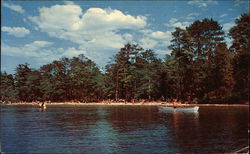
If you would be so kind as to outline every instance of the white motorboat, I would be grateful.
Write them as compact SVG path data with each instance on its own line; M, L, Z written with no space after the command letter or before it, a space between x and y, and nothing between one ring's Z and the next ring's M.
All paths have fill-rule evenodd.
M182 106L178 107L173 107L159 106L158 108L160 112L184 112L193 113L197 113L199 109L199 107L197 106L188 107L184 106L186 107Z

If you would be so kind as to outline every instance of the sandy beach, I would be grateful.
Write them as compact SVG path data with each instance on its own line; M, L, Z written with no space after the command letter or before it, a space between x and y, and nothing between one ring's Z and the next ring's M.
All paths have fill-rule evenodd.
M104 105L108 106L117 105L129 105L140 106L138 105L145 106L156 106L160 105L167 106L173 106L173 104L172 103L160 102L138 102L134 103L128 102L127 103L121 102L114 102L110 103L102 102L95 102L85 103L67 102L49 102L51 103L46 103L47 106L52 106L63 105L68 106L66 105L73 106L81 106L98 105ZM178 103L177 106L249 106L249 102L248 104L182 104ZM19 102L17 103L3 103L1 104L10 105L38 105L38 103L36 102ZM40 103L42 103L41 101Z

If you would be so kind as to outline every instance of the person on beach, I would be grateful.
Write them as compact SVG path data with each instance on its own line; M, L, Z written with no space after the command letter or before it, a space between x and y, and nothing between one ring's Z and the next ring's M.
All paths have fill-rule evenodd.
M177 99L173 99L173 107L176 108L177 106Z
M40 103L42 104L39 103L39 107L45 109L46 107L46 106L45 102Z

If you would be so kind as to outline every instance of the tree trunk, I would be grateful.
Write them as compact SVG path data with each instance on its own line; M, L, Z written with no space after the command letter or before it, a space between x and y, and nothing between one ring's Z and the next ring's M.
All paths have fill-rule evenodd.
M118 97L118 73L117 71L116 78L116 84L115 97L116 102L117 102L119 98Z
M149 78L148 91L149 91L148 94L148 99L151 100L151 82Z

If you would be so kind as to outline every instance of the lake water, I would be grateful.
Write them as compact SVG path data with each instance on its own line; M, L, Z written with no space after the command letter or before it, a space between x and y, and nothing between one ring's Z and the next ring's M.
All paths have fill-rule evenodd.
M1 129L0 133L1 141L1 148L2 152L10 153L14 152L29 153L77 153L81 152L86 153L154 153L177 152L184 153L189 152L201 153L230 152L248 144L248 107L201 107L198 114L188 113L190 114L178 113L159 113L156 106L83 106L79 107L67 106L48 106L45 112L39 111L35 106L13 106L1 105Z

